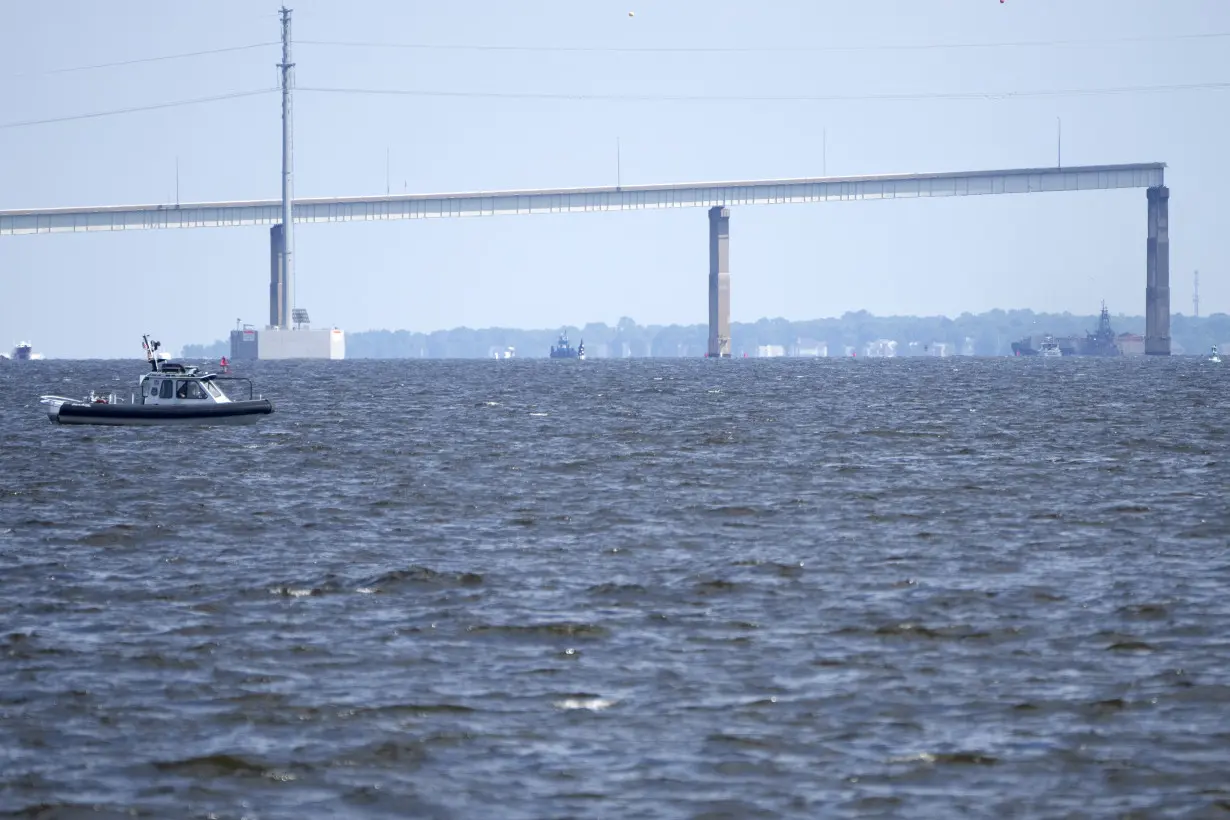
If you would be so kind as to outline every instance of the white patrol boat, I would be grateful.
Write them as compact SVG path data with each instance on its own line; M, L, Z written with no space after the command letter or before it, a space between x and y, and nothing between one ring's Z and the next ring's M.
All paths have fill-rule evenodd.
M262 398L253 399L251 381L245 378L198 372L196 367L167 361L157 351L160 343L143 336L143 344L151 369L139 378L139 393L131 396L127 402L113 394L99 395L93 392L83 400L57 396L42 396L40 400L53 424L134 425L175 424L188 425L251 424L274 411L271 402ZM232 400L219 388L218 381L247 381L249 395L247 400Z

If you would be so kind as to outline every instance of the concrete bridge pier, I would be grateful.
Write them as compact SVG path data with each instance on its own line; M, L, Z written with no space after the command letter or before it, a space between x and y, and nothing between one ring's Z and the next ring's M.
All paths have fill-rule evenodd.
M730 321L729 225L729 208L716 206L709 209L709 334L707 357L729 358L731 354Z
M270 229L271 271L269 297L269 328L277 327L285 328L284 319L290 314L285 305L286 293L284 270L282 262L284 257L284 238L283 227L281 223L273 225Z
M1145 354L1150 355L1170 356L1171 351L1170 320L1168 208L1169 190L1165 185L1147 188L1148 214L1146 315Z

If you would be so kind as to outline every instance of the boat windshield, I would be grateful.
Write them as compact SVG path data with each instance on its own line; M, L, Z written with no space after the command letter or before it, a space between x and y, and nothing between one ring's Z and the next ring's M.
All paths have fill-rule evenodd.
M216 398L222 397L222 391L211 381L206 381L201 383L206 391L212 396Z
M195 380L177 380L176 385L176 397L180 399L205 399L206 395L199 382Z

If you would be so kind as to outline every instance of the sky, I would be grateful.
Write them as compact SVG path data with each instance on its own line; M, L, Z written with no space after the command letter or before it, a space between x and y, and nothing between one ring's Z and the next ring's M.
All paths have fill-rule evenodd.
M1200 270L1201 315L1230 311L1230 262L1221 192L1230 187L1230 85L1229 71L1230 5L1222 0L624 0L449 0L293 0L295 95L295 194L302 197L612 185L631 184L1032 167L1063 165L1166 162L1170 199L1172 312L1191 313L1193 271ZM279 4L257 0L60 0L54 4L0 0L0 209L267 199L280 197ZM798 204L731 208L732 321L820 318L852 311L933 315L1015 308L1094 314L1104 299L1113 314L1144 314L1146 198L1141 190L899 201ZM644 325L707 322L707 216L700 209L296 225L296 300L320 327L430 331L460 326L546 328L631 318ZM149 332L169 349L223 338L240 321L262 327L268 316L269 239L266 226L0 237L0 348L24 339L49 358L140 357L140 335ZM384 89L401 91L726 96L702 102L327 93L310 88ZM264 89L268 94L42 124L23 123ZM1157 85L1205 85L1184 90L1107 92ZM792 94L843 100L773 101L752 98ZM957 91L986 93L977 99L936 99Z

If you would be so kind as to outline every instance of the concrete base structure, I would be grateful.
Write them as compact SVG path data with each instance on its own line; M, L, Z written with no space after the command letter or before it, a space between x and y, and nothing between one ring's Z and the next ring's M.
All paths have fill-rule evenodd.
M257 345L258 359L263 360L288 359L345 359L345 344L343 331L339 329L305 330L270 330L262 331L258 334Z
M731 354L730 319L729 225L729 208L715 206L709 209L709 257L710 263L709 286L709 335L707 357L729 358Z
M339 329L311 330L287 330L269 329L261 331L245 329L231 331L230 337L231 361L298 359L319 359L340 360L345 358L345 333Z
M258 344L258 331L251 329L232 330L230 334L230 353L229 357L231 361L246 361L259 359Z
M1169 190L1165 185L1147 188L1148 209L1147 272L1145 318L1146 318L1145 355L1171 355L1170 319L1168 208Z

